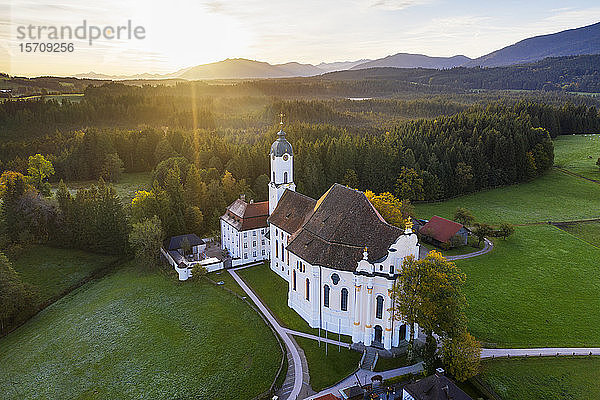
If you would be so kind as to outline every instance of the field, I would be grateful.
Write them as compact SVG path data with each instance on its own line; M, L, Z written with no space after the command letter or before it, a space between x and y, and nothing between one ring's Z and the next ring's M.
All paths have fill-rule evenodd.
M484 370L483 377L496 393L506 400L528 400L549 399L590 400L600 398L600 357L565 357L555 358L543 357L545 358L498 360L484 363Z
M600 247L600 221L583 221L581 222L563 224L559 225L560 228L597 247Z
M555 165L589 178L597 180L600 180L600 168L595 164L600 156L600 135L564 135L555 139Z
M151 185L151 172L141 172L139 173L122 173L121 180L117 183L113 183L112 185L115 189L117 194L122 200L126 204L130 203L135 196L135 192L139 190L148 190ZM89 181L85 181L65 182L70 192L74 195L78 189L88 187L98 182L93 180ZM54 192L59 184L54 184L52 190Z
M33 246L13 261L13 266L20 274L23 280L37 287L41 296L40 301L45 302L59 295L65 290L91 275L94 271L114 261L115 257L84 252L79 250L54 248L45 246Z
M560 221L600 217L600 185L583 179L571 176L557 170L553 170L531 182L499 188L472 194L439 203L424 203L415 205L417 217L427 219L434 215L451 218L457 207L464 207L470 209L479 221L494 224L505 222L520 224L545 221Z
M228 399L251 398L268 389L279 367L281 352L276 339L261 318L241 300L207 282L179 282L170 274L140 272L128 265L113 274L83 286L47 308L26 324L0 341L0 385L5 399L35 399L58 398L97 399L219 398Z
M501 239L495 241L495 249L486 255L455 262L467 276L465 292L469 306L467 310L470 331L487 346L496 347L559 347L600 346L598 331L600 324L600 315L592 310L600 310L600 276L597 270L597 263L600 258L600 250L555 227L548 225L518 227L514 235L505 241Z
M356 370L363 354L343 347L339 350L337 346L329 344L327 356L325 354L325 344L322 342L320 348L318 342L314 340L300 337L293 337L304 351L308 364L310 376L310 386L317 392L338 382L343 379Z

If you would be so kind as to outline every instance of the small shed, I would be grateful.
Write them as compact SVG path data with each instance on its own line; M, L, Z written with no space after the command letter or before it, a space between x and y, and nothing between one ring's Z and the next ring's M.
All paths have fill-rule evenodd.
M177 251L183 255L183 244L186 239L191 248L191 251L195 258L206 249L206 245L203 239L199 238L196 234L185 234L183 235L174 236L168 239L166 239L162 246L168 251Z
M452 238L456 236L460 239L459 243L462 245L466 245L470 231L461 224L438 216L434 216L417 230L422 238L424 240L438 246L451 244Z

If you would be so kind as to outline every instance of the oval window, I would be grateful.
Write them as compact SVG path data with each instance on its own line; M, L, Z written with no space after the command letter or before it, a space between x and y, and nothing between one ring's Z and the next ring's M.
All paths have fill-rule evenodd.
M339 275L337 273L333 273L335 274L332 274L331 279L334 285L337 285L339 283L340 279Z
M284 154L283 159L285 161L287 161L289 157L288 154Z

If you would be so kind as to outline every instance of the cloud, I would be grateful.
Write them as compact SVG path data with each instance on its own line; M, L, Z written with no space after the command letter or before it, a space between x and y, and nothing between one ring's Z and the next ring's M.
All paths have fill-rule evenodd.
M405 9L410 7L428 4L432 2L432 0L371 0L369 6L373 8L377 8L390 11L397 11Z

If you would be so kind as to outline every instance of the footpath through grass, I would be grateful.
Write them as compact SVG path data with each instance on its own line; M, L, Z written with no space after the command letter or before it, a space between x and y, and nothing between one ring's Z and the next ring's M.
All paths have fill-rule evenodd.
M277 341L272 332L257 313L241 300L205 281L180 283L174 276L156 272L148 274L127 266L110 275L85 285L48 307L27 323L0 341L0 384L3 399L45 399L49 398L110 399L211 398L230 399L251 398L268 389L279 367L281 352Z
M455 262L468 277L464 289L469 305L467 311L470 331L487 346L504 347L571 347L600 346L600 312L600 276L598 269L600 250L557 228L549 225L517 227L515 234L505 241L501 239L495 240L495 248L491 253L481 256Z
M39 289L41 304L59 295L65 290L87 278L95 271L116 260L113 256L100 255L72 249L63 249L44 246L32 246L24 251L22 255L12 261L15 269L20 275L23 281L33 285Z
M419 218L429 219L432 215L436 215L446 218L452 218L454 212L457 207L463 207L471 210L478 221L494 224L505 222L520 224L539 222L600 218L600 185L583 179L568 175L557 170L552 170L531 182L494 189L467 195L439 203L415 204L416 214Z
M487 361L483 363L482 379L488 383L498 395L507 400L534 400L545 399L594 400L600 398L600 357L543 357L541 358L517 359Z

